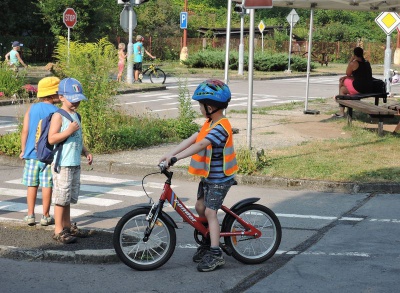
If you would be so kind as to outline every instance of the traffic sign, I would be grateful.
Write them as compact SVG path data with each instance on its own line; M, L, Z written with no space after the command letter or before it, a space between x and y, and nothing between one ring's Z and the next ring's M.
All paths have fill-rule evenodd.
M398 13L390 12L382 12L375 20L375 21L384 31L387 35L389 35L399 26L400 22L400 17L396 14Z
M286 18L290 25L294 25L293 26L298 22L299 18L299 17L296 11L294 10L296 9L292 9L292 10L287 17L288 18Z
M261 20L258 26L259 29L261 34L262 34L265 28L265 25L263 21Z
M272 0L244 0L243 6L247 9L265 8L272 8L273 6Z
M120 25L124 32L128 33L129 31L129 10L132 8L130 7L125 6L120 14ZM134 30L136 28L137 24L137 18L136 14L134 10L132 10L132 30Z
M63 16L63 21L67 28L73 28L75 25L77 21L77 15L73 8L68 8L64 11Z
M187 29L188 23L188 13L186 12L181 12L180 15L180 28L183 29Z

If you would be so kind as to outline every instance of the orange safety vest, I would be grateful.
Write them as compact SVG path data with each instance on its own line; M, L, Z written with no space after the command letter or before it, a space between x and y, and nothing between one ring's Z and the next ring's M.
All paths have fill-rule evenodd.
M222 126L228 134L228 137L223 152L223 171L226 176L230 176L234 174L238 169L237 161L236 160L236 156L233 145L233 139L231 126L227 118L222 118L211 126L211 121L206 121L203 125L196 139L196 143L204 139L211 129L218 125ZM210 144L204 149L200 151L196 154L192 155L191 160L188 171L191 174L201 176L207 178L209 174L210 170L211 159L212 153L212 145Z

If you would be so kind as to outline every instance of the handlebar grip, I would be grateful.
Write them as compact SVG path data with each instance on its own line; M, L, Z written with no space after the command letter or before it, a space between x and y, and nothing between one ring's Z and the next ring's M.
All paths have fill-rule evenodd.
M168 165L172 166L179 160L175 157L172 157L170 161L170 164Z

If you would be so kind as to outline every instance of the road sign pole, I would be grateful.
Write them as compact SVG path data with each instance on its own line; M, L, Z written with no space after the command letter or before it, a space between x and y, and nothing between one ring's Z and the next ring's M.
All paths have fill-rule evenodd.
M240 14L241 20L240 35L239 54L238 74L239 75L244 75L244 16L243 9L242 12Z
M131 5L128 1L127 5L129 17L128 39L127 54L127 62L128 60L127 69L127 76L126 80L128 84L132 84L133 82L133 46L132 42L133 26L133 10Z
M248 94L247 125L247 146L249 150L251 149L252 131L252 112L253 104L252 106L253 98L253 84L254 62L254 34L255 27L254 23L255 15L255 10L250 8L250 27L249 44L249 48L248 81L249 81L248 86Z
M227 19L226 38L226 44L225 61L224 76L224 80L225 84L228 84L229 82L228 74L229 66L229 60L230 42L231 22L232 0L228 0Z
M291 63L291 59L292 43L292 39L293 23L293 14L291 15L290 28L290 36L289 45L288 62L288 68L287 72L290 73L291 73L291 67L290 69Z
M384 61L384 77L386 84L386 91L390 93L391 93L390 71L391 63L391 38L390 34L388 34L386 40L385 58Z

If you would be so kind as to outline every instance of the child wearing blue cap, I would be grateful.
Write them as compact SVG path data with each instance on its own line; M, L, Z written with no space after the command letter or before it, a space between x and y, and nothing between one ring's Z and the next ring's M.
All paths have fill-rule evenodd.
M87 233L77 228L76 224L71 225L70 208L70 203L77 203L80 189L81 154L85 156L90 166L94 158L83 144L80 117L76 111L79 106L80 102L87 99L83 94L82 86L80 82L73 78L66 78L61 81L58 87L58 94L62 104L61 109L65 110L72 118L73 122L59 113L55 113L52 118L49 131L48 138L49 143L53 145L64 142L59 161L60 170L53 170L53 201L55 205L54 210L55 227L53 239L62 243L72 243L76 241L76 237L86 237Z
M14 67L16 71L18 71L18 67L25 66L23 67L27 67L27 66L22 59L18 51L20 51L20 47L24 45L18 42L19 41L14 41L12 44L12 50L5 55L5 58L7 62L9 65Z

